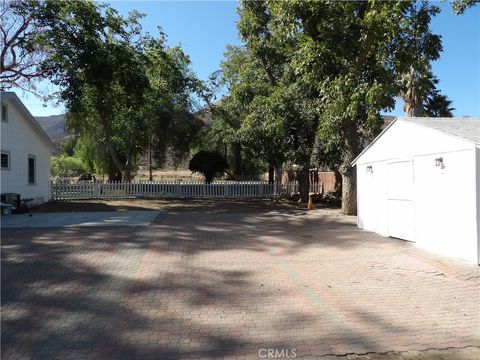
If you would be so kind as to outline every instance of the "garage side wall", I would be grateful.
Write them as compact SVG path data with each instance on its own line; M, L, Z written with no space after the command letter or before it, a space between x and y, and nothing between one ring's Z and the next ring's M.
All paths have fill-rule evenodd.
M415 180L414 184L415 198L415 237L418 246L449 256L466 260L473 263L478 263L478 243L476 227L476 197L471 195L475 193L475 148L469 150L439 153L430 155L422 155L414 157L414 172ZM435 159L440 157L444 160L441 166L435 166Z
M358 189L357 194L357 217L358 227L363 229L381 234L388 237L387 220L387 175L386 162L377 162L368 164L357 164L357 185Z

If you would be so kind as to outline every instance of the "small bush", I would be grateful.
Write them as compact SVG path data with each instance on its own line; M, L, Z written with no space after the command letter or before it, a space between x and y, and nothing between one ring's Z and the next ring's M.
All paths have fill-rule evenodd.
M189 170L193 172L197 172L203 174L205 177L205 183L211 183L215 177L220 176L228 169L228 163L224 156L219 153L210 151L200 151L193 156L189 163Z
M57 156L51 158L51 168L52 176L62 178L71 177L75 177L87 171L86 165L79 159L75 157L65 156Z

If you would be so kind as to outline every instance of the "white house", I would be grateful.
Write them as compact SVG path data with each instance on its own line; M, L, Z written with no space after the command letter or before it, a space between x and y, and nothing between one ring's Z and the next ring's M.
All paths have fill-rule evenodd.
M55 146L15 93L11 92L0 92L1 106L1 181L1 193L19 193L22 199L28 198L33 199L38 203L48 201L50 197L50 157L55 150Z
M480 118L397 118L351 163L357 166L358 227L384 235L415 242L419 246L445 255L463 259L476 264L480 264Z

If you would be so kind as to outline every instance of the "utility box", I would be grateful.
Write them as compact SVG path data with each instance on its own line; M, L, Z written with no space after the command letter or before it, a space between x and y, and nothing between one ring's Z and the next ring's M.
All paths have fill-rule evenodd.
M12 211L12 206L11 204L7 204L1 203L1 214L4 215L11 215Z
M4 193L0 195L2 206L3 209L3 204L10 205L11 209L15 210L19 209L20 205L20 194L16 193Z

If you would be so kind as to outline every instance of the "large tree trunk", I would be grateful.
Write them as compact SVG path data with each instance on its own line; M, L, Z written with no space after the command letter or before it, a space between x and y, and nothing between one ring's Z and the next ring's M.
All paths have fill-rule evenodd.
M356 168L348 165L340 167L340 171L342 178L342 202L341 213L345 215L357 215L357 197L356 174Z
M275 184L274 192L276 195L280 195L281 194L282 186L283 168L282 169L283 164L279 164L281 165L276 165L274 166L275 172L274 180Z
M132 166L134 162L132 158L132 147L133 145L132 140L133 136L132 136L128 145L127 150L126 161L124 166L124 170L122 174L122 181L126 182L130 182L132 178Z
M300 197L302 202L307 203L309 199L310 191L310 170L311 160L314 148L317 138L317 132L319 124L319 118L315 117L314 121L313 121L310 135L308 152L308 156L303 159L303 166L300 172Z
M131 166L127 166L122 174L122 181L125 182L130 182L132 178L132 173L130 167Z
M413 102L405 102L404 106L404 110L407 116L410 117L423 117L425 116L425 112L423 107L423 103Z
M149 181L153 181L152 166L152 138L150 135L149 140Z
M237 176L241 174L241 147L240 143L234 143L233 146L234 166L234 167L233 171L235 176Z
M356 175L356 169L350 165L351 163L360 152L361 142L360 134L357 131L357 125L360 121L355 121L352 119L345 119L344 126L344 130L345 146L343 160L339 170L342 176L342 204L341 213L347 215L357 215L357 198Z
M309 169L308 167L304 167L303 169L299 171L299 182L300 198L301 202L306 203L308 202L309 196L310 184Z
M122 177L120 173L110 157L108 160L108 181L120 181Z
M269 164L268 171L268 182L269 184L273 184L275 180L275 168L273 164Z
M123 180L124 176L125 169L123 165L118 156L117 152L112 143L110 129L107 122L103 116L101 116L102 122L102 126L104 131L105 139L105 143L110 154L113 162L119 171L122 175Z
M341 196L342 194L342 185L343 179L342 181L342 176L338 169L336 169L335 171L334 169L335 179L334 192L337 196Z

